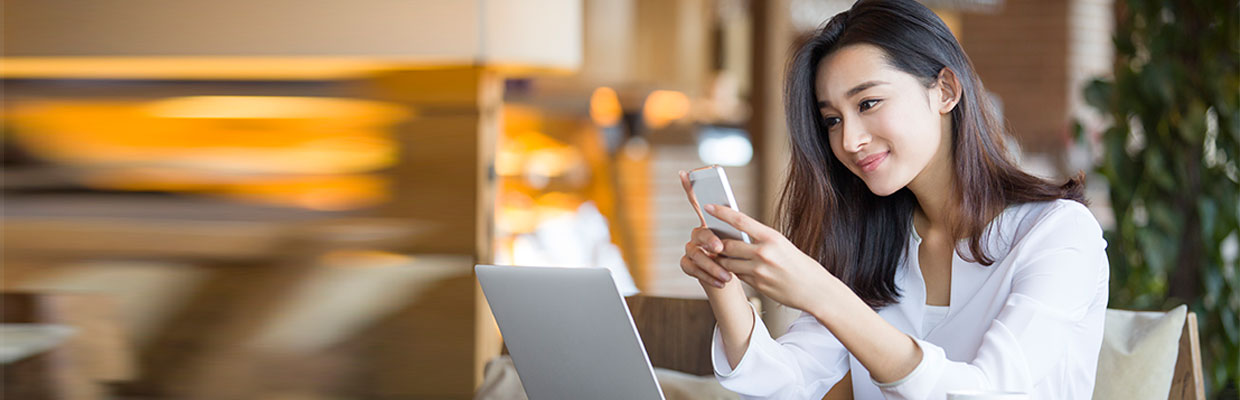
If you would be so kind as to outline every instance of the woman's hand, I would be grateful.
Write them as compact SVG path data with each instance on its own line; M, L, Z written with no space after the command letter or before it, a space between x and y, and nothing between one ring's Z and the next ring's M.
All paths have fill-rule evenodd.
M736 240L719 240L714 252L727 257L716 257L713 261L771 299L788 306L813 313L812 308L824 305L827 291L834 277L815 260L801 251L780 233L740 212L724 206L705 205L704 209L710 214L747 234L753 243Z
M727 282L731 281L733 274L719 264L717 257L719 250L723 245L719 238L709 228L699 227L693 230L691 239L685 246L685 254L680 261L680 265L683 271L688 275L698 279L703 284L719 288L723 288Z
M692 206L696 209L702 226L693 229L690 240L685 246L685 254L680 261L681 270L688 275L698 279L701 284L721 288L734 276L716 262L715 257L722 248L723 244L713 231L707 228L692 188L687 172L680 171L680 179Z

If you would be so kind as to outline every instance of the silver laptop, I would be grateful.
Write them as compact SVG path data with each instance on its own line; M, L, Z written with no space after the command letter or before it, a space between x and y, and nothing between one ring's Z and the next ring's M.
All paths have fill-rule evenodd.
M476 274L500 329L527 395L531 399L663 399L662 393L628 308L611 277L609 270L600 268L555 268L476 265Z

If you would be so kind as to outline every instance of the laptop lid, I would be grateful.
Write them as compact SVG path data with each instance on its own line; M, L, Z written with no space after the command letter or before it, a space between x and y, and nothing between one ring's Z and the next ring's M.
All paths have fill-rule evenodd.
M483 291L499 326L522 383L530 399L663 399L662 393L627 306L606 268L559 268L477 265L475 270Z

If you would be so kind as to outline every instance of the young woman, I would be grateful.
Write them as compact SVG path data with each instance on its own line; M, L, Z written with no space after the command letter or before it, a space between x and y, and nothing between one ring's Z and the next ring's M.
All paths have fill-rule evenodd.
M855 398L943 399L950 390L1024 391L1034 399L1081 399L1091 397L1102 334L1109 276L1101 229L1082 202L1081 176L1059 185L1024 173L1009 158L1003 129L968 58L941 19L913 0L863 0L835 17L799 47L789 66L786 96L792 153L788 180L782 193L778 231L725 207L705 206L706 211L749 234L754 243L718 239L709 229L695 228L680 266L702 283L719 322L713 341L715 372L724 386L749 398L817 399L850 373ZM780 303L803 311L784 335L774 340L745 299L740 280Z

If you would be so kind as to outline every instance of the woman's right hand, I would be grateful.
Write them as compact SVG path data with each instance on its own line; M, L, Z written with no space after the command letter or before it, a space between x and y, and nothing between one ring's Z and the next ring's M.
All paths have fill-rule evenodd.
M679 175L683 187L690 203L697 212L702 225L692 231L690 241L685 244L685 254L680 261L681 268L686 274L699 280L704 286L709 285L720 289L733 278L733 274L725 269L715 261L715 257L723 250L723 243L711 230L706 227L705 220L692 189L692 185L687 172L680 170Z
M733 274L722 267L715 259L723 249L723 243L710 229L703 227L693 229L690 241L685 244L685 254L680 261L680 265L684 273L697 279L704 285L708 285L718 288L722 288L733 278Z

